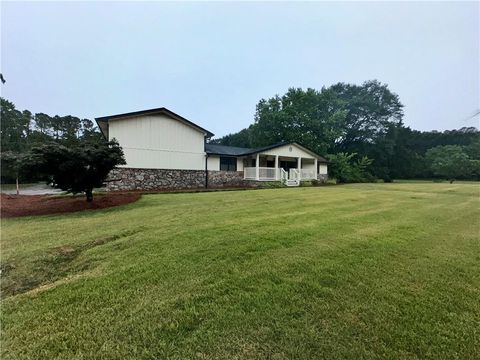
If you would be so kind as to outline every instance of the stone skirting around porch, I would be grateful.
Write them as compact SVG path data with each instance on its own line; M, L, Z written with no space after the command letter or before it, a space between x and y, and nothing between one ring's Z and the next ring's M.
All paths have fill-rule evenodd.
M324 183L328 181L328 175L326 174L319 174L318 173L317 178L320 182Z
M208 187L217 188L240 187L257 187L258 183L255 181L245 180L244 177L243 171L216 171L208 170Z

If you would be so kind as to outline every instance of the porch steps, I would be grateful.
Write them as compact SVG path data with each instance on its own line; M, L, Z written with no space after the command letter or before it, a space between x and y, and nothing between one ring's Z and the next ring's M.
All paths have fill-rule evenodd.
M299 186L300 185L300 181L293 179L288 179L287 181L286 179L286 183L285 181L286 186L291 186L291 187L295 186Z

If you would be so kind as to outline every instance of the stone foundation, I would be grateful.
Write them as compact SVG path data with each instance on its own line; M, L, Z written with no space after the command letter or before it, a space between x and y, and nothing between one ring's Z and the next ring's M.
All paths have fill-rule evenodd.
M202 170L182 170L160 169L119 168L116 168L109 173L107 180L107 191L144 190L173 189L182 189L203 188L205 185L205 172Z
M205 170L188 170L154 169L122 168L116 168L109 173L107 180L107 191L114 191L149 190L176 189L196 189L205 188ZM256 187L262 184L261 182L243 179L243 171L216 171L208 170L208 188ZM328 179L328 175L319 175L318 180L325 183Z
M317 178L318 178L319 181L323 183L327 182L328 178L328 175L326 174L318 174Z
M154 190L169 189L186 189L205 188L205 170L182 170L160 169L122 168L116 168L109 173L106 184L108 191ZM235 172L219 171L208 171L208 188L215 188L240 187L256 187L256 182L243 179L243 172L239 171Z
M259 184L255 181L246 180L243 178L244 174L243 171L208 171L208 187L215 188L240 187L255 187Z

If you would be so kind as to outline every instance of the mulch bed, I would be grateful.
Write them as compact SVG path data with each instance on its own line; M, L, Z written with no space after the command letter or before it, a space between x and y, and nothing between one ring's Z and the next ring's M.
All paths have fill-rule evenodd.
M114 194L108 194L94 195L94 199L92 203L87 203L84 196L59 196L37 195L11 195L1 194L1 217L6 218L41 215L65 213L75 212L85 210L93 210L107 208L130 203L137 201L141 195L140 193L116 193Z

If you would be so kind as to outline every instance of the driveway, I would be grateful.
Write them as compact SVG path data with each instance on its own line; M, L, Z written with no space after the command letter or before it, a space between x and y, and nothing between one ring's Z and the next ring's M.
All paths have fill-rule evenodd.
M20 185L20 189L19 194L22 195L42 195L61 194L65 192L61 190L53 188L47 185L42 183L26 185ZM2 185L1 193L7 194L11 194L16 195L16 189L11 187L9 184L6 190Z

